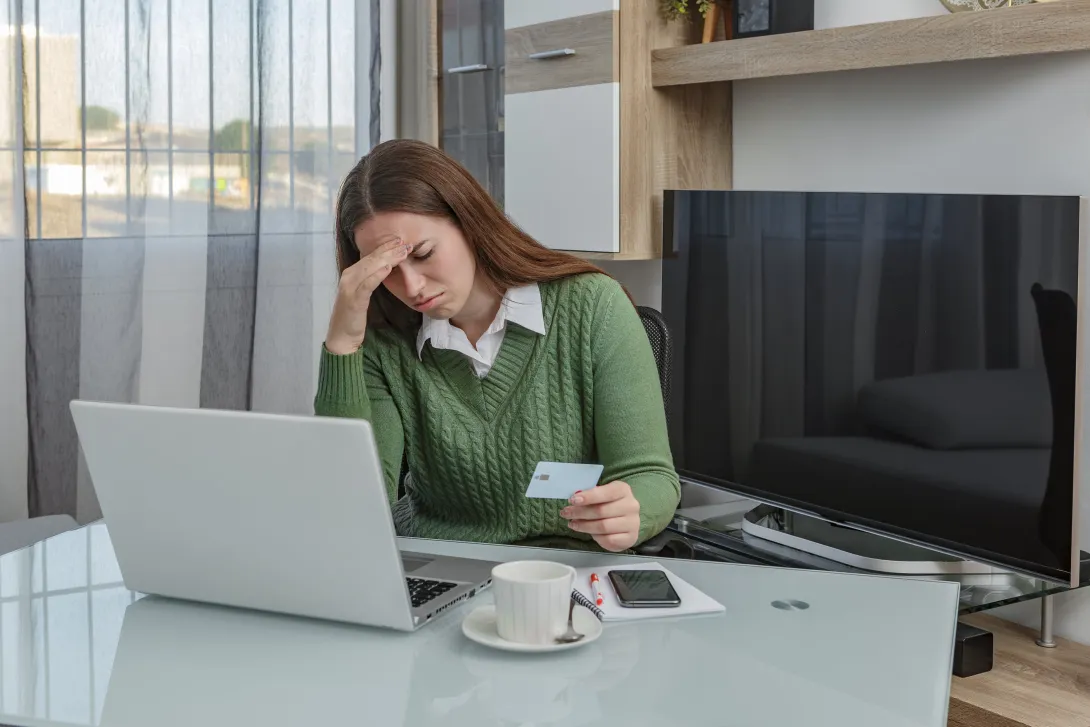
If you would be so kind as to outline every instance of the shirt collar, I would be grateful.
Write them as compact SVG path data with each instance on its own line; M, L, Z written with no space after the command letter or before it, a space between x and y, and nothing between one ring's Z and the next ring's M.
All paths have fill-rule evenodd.
M528 285L510 289L505 296L501 305L501 315L505 315L507 320L515 323L539 335L545 335L546 330L539 286L535 282Z
M545 335L546 331L539 285L535 282L527 285L509 289L503 298L495 319L485 333L492 333L503 329L507 322L512 322L539 335ZM418 356L422 356L424 345L433 338L438 342L445 342L451 334L452 324L446 319L434 319L424 316L417 338Z

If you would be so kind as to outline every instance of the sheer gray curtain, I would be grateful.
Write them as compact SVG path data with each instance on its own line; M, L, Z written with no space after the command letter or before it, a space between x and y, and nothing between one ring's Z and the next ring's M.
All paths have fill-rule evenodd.
M0 519L66 512L85 522L99 513L67 407L72 398L309 414L317 373L317 356L336 284L332 237L332 204L340 178L382 135L383 90L394 81L390 67L383 69L382 16L394 7L382 0L0 0L0 25L5 27L0 127Z

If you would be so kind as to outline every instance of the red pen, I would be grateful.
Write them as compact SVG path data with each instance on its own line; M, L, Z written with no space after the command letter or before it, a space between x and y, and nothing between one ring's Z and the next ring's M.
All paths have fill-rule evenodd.
M596 573L592 573L590 577L590 582L593 595L597 606L602 607L604 600L601 594L599 577Z

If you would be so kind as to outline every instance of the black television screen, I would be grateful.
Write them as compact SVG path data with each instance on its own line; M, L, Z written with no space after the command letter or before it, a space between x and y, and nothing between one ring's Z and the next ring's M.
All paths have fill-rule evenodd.
M1087 224L1079 197L732 191L667 191L665 203L662 308L675 342L669 420L675 463L681 475L775 505L866 528L1053 581L1070 582L1078 569L1075 442L1080 414L1076 401L1081 229Z

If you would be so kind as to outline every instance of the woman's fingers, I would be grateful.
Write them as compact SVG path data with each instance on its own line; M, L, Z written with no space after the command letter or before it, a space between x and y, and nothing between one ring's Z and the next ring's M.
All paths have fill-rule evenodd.
M631 496L631 489L628 484L622 481L615 481L599 486L574 494L571 499L571 505L597 505L622 499Z
M622 481L614 481L574 495L569 506L561 510L560 514L569 520L569 528L574 531L589 534L601 547L611 552L619 552L631 547L638 541L640 525L640 505L628 484Z
M371 253L343 271L340 277L337 296L335 300L325 343L328 350L336 354L348 354L357 351L362 344L366 333L366 316L371 296L375 290L389 274L408 254L410 247L397 237L392 237Z
M626 516L594 520L574 520L569 523L570 528L575 531L594 535L604 535L625 534L639 530L639 518L631 515Z
M356 289L366 287L368 283L375 282L369 290L373 290L389 271L407 257L411 246L404 242L399 238L395 237L383 244L348 268L342 276L347 276L350 287ZM377 273L383 273L376 282L372 280Z
M561 511L561 516L570 520L595 520L634 514L639 514L639 503L634 497L622 498L615 500L609 501L599 505L568 506Z
M369 295L375 291L382 282L393 270L399 260L392 262L387 262L373 270L369 275L360 282L357 289L364 294Z

